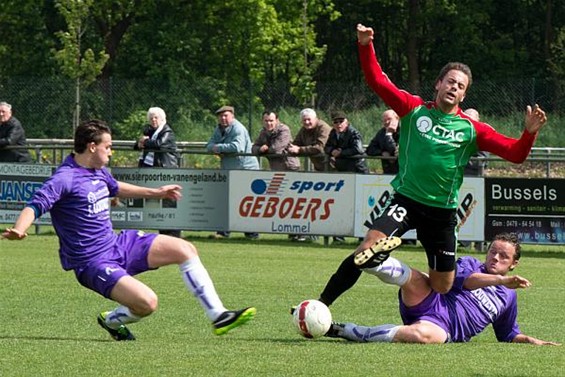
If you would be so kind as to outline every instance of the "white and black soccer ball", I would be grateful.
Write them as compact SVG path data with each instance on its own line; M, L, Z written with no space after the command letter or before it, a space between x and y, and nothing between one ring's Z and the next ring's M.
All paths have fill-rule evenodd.
M296 329L299 334L307 338L312 339L320 337L327 333L331 326L332 320L332 316L328 307L320 301L311 299L312 300L306 300L297 305L293 313L293 322Z

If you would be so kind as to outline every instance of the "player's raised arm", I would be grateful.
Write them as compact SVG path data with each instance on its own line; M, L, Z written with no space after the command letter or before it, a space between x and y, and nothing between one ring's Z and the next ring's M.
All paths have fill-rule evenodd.
M32 224L35 219L35 214L34 210L30 207L25 207L21 212L13 228L8 228L0 235L4 238L11 240L19 240L24 239L27 235L26 231Z
M525 127L529 133L534 134L538 132L544 126L547 121L547 117L544 111L540 108L538 104L535 104L533 108L531 106L527 106L525 120Z
M139 186L124 182L118 182L118 197L125 198L164 198L168 199L179 200L182 196L181 191L182 187L178 185L165 185L158 188L151 188Z
M374 31L371 27L367 27L361 24L357 24L357 32L358 40L361 45L368 45L374 38Z

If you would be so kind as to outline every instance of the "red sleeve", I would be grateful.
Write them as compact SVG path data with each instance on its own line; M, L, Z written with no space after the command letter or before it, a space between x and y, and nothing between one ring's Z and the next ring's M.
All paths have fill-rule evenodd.
M525 129L519 139L511 138L499 133L492 127L486 123L474 122L473 123L477 132L477 144L479 150L490 152L495 154L502 158L514 163L521 163L525 161L528 156L535 141L537 134L531 134Z
M365 79L369 87L391 108L401 117L403 117L416 107L425 103L422 99L396 87L382 70L377 60L376 54L372 43L365 45L358 44L361 66L365 76Z

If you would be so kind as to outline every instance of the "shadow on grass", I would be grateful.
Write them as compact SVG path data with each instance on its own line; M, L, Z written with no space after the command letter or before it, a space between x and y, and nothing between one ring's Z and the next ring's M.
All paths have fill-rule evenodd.
M358 244L350 243L332 244L331 241L328 245L324 245L323 237L316 241L309 241L299 242L283 239L269 239L269 238L250 240L244 237L232 236L228 238L218 239L210 239L204 236L204 237L190 235L182 238L191 242L196 242L204 244L223 244L230 245L228 244L249 245L265 245L283 247L310 248L350 248L354 249Z
M245 338L230 338L229 341L240 342L261 342L274 344L299 345L305 345L315 343L327 342L331 342L347 344L364 344L361 342L353 342L338 338L321 337L314 339L310 339L304 338L297 334L295 338L291 339L285 338L259 337L251 339ZM227 340L227 338L223 338Z
M82 338L60 337L56 337L34 336L6 336L0 335L0 339L5 340L26 340L49 341L70 341L74 342L78 341L101 342L116 342L115 340L109 339L98 339L100 338L94 339Z

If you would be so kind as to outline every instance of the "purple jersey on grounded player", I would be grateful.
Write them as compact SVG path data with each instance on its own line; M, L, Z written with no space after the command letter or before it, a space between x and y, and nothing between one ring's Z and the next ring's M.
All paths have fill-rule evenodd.
M106 168L98 169L88 169L78 165L71 153L52 175L34 195L27 205L34 209L36 218L49 211L51 215L51 220L59 239L60 248L59 253L62 266L66 271L85 264L105 252L113 246L117 236L113 231L110 216L110 197L116 196L118 189L118 184Z
M497 340L503 342L511 342L520 332L517 322L517 297L515 291L504 286L490 286L473 290L468 290L463 287L464 280L474 273L487 273L484 264L476 259L468 256L457 259L457 273L453 287L447 294L432 293L421 303L413 307L408 308L400 301L400 308L401 315L405 324L410 324L420 320L431 321L444 329L449 335L451 342L467 342L472 337L483 331L488 325L492 323Z

